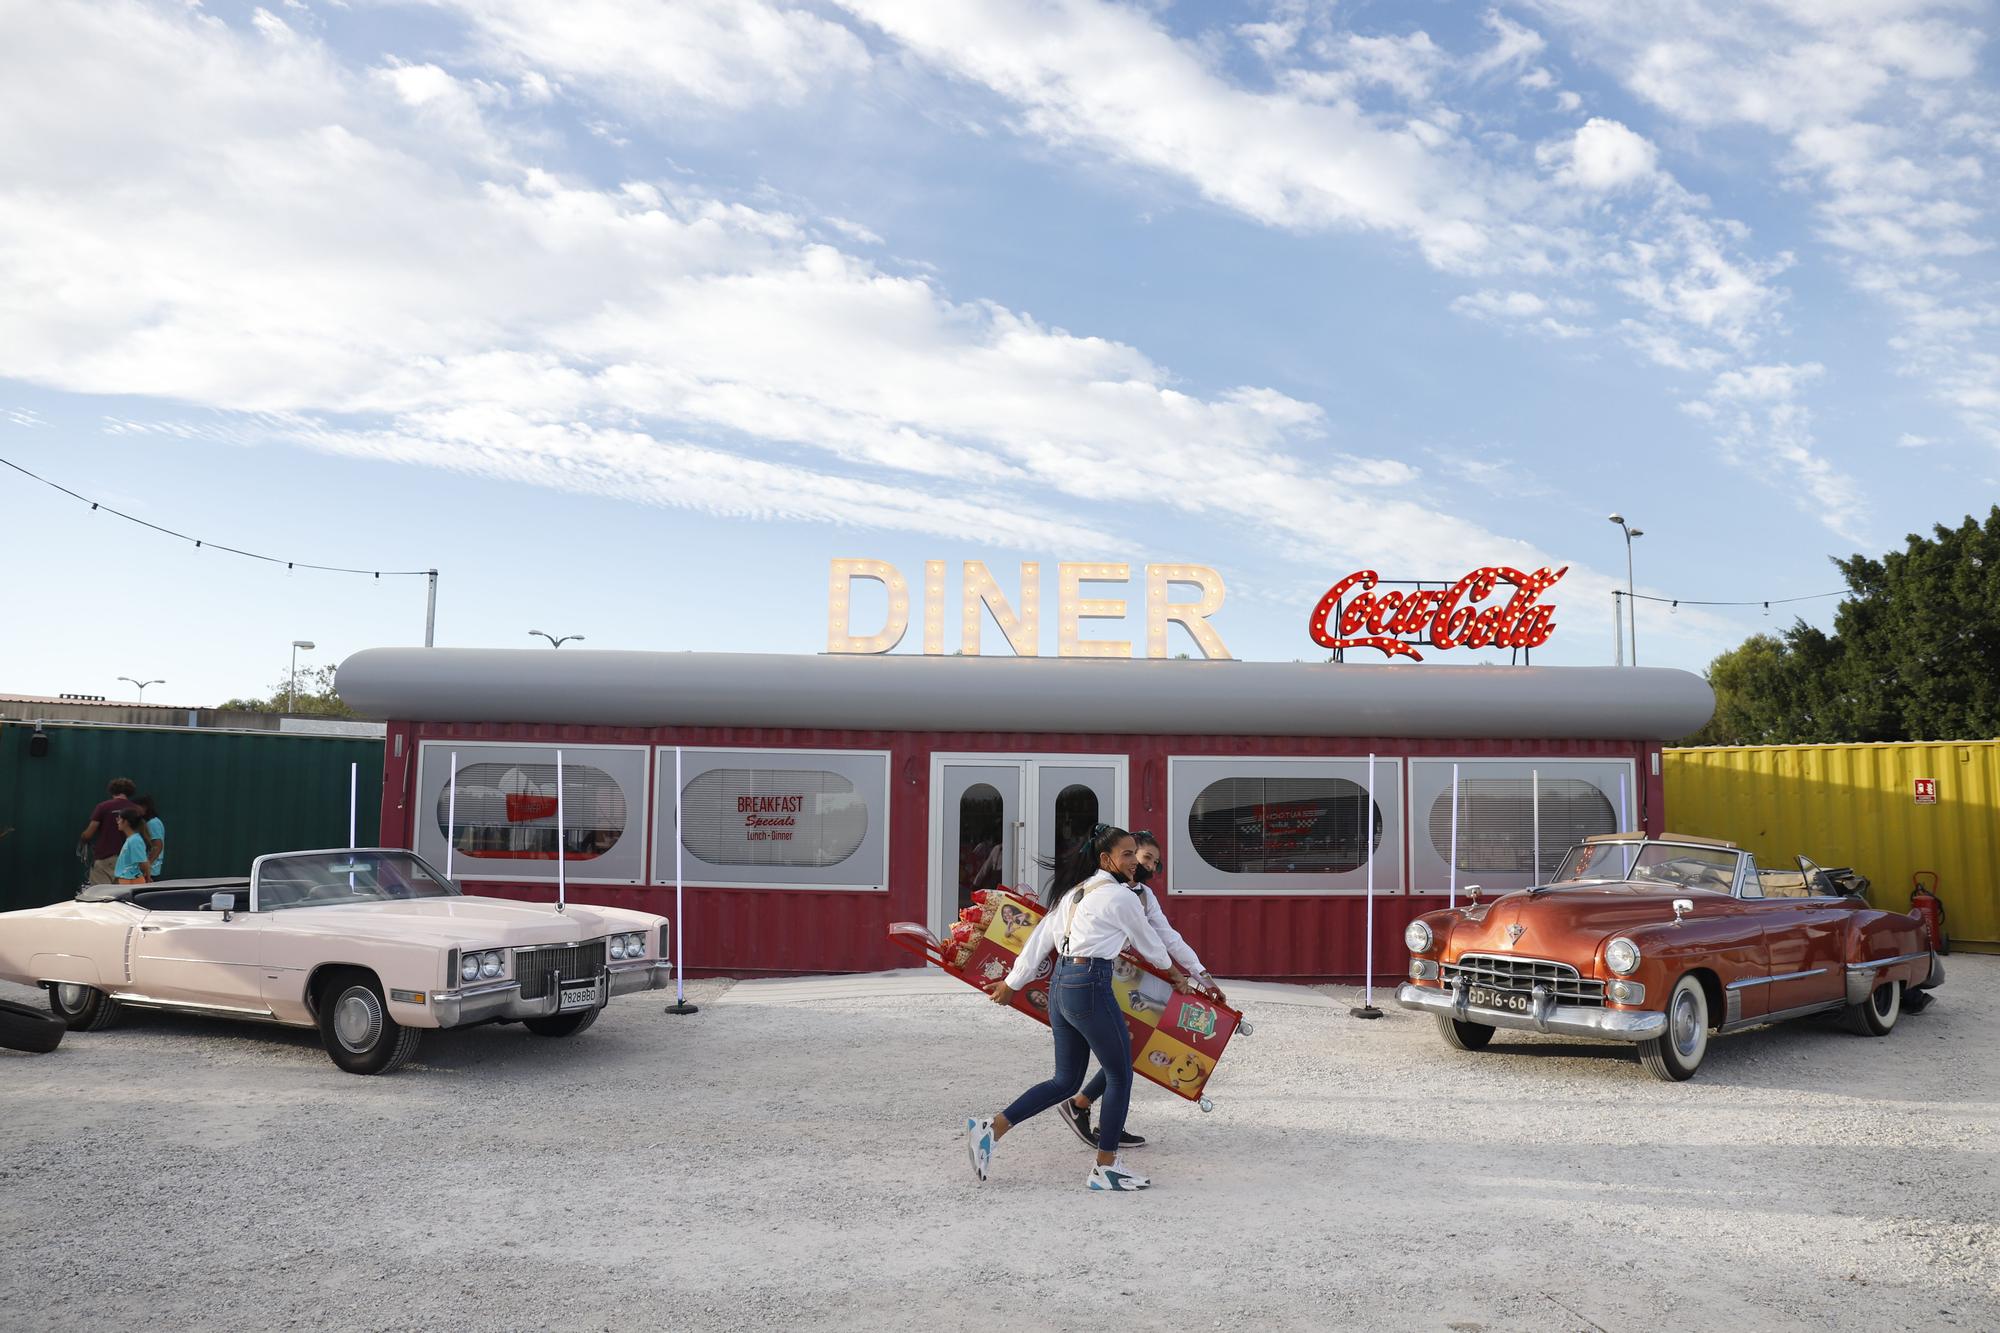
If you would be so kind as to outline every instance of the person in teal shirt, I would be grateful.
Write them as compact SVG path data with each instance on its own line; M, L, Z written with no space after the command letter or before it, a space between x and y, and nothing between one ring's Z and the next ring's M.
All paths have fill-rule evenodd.
M115 881L122 884L139 884L147 882L148 851L145 837L146 827L144 814L136 805L118 811L117 817L119 828L126 836L116 859L113 872Z
M143 795L133 798L146 817L145 835L151 859L147 868L148 877L154 881L162 877L164 857L164 824L160 818L154 798L150 795Z

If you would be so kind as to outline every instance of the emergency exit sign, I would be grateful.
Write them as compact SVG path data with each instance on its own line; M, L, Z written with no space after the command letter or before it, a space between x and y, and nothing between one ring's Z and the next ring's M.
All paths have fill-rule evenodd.
M1937 780L1932 778L1915 778L1914 783L1914 800L1917 805L1937 805Z

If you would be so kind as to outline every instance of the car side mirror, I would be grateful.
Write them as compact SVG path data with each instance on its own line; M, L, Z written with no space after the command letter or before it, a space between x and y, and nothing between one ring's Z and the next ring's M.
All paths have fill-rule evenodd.
M1692 912L1695 903L1690 899L1678 898L1673 900L1672 905L1676 923L1680 922L1686 914Z
M232 920L235 903L234 894L229 892L216 892L211 895L209 906L210 910L221 912L225 921Z

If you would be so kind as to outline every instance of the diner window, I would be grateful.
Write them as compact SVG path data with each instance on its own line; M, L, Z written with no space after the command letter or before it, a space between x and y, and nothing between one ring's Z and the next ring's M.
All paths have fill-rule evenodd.
M1366 889L1372 855L1375 888L1381 892L1400 892L1400 768L1395 760L1378 760L1371 801L1367 761L1314 759L1186 759L1170 760L1173 834L1168 852L1170 880L1174 892L1349 891Z
M845 861L859 847L868 829L868 810L851 781L837 773L812 769L716 768L689 781L683 796L683 842L689 854L711 865L725 866L829 867Z
M1057 863L1062 864L1066 856L1089 836L1100 819L1099 795L1090 787L1082 784L1070 784L1059 791L1054 802L1055 826L1055 848Z
M988 783L974 783L966 788L959 801L958 838L958 905L960 909L971 906L973 892L992 888L1000 884L1005 856L1003 797L998 789Z
M1344 779L1302 778L1227 778L1209 785L1197 796L1188 817L1188 836L1195 851L1206 862L1227 874L1312 874L1350 872L1365 863L1371 846L1379 848L1382 829L1381 810L1371 805L1364 787ZM1364 843L1363 825L1368 828L1368 842Z
M556 745L543 742L452 739L419 742L417 788L412 800L414 850L432 866L456 879L554 884L560 875L575 883L636 885L644 882L649 837L642 813L649 809L648 772L650 746ZM558 833L556 775L560 755L562 776L561 829Z
M783 887L882 887L886 882L887 756L876 752L796 752L716 749L682 752L682 780L678 808L672 798L674 751L663 748L659 844L665 853L656 859L655 882L672 882L675 872L672 854L676 816L686 883Z
M1461 872L1516 872L1552 876L1567 850L1590 836L1619 831L1612 803L1594 784L1578 778L1532 777L1461 777L1458 800L1457 867ZM1450 856L1452 833L1452 793L1446 789L1432 803L1427 828L1434 851L1441 857ZM1539 828L1539 865L1535 861Z
M1413 760L1410 797L1422 820L1413 851L1413 891L1431 893L1476 883L1488 891L1504 891L1547 882L1556 874L1566 852L1589 837L1628 829L1637 800L1629 761L1551 757L1528 759ZM1453 768L1458 770L1456 831L1453 825Z
M481 860L554 860L559 843L556 765L551 762L473 762L459 768L455 796L449 786L439 792L434 810L438 834L449 837L456 855ZM560 840L569 861L590 861L612 850L626 832L628 812L625 795L618 781L601 769L585 764L563 765Z

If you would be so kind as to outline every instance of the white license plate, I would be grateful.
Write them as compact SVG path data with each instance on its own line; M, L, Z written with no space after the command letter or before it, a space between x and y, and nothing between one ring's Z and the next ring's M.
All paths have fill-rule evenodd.
M1494 1009L1524 1013L1530 1012L1532 1008L1532 997L1528 992L1501 990L1477 986L1468 987L1468 1003L1475 1007Z
M559 1010L564 1011L596 1007L598 1000L598 987L596 982L583 985L564 985L560 991Z

